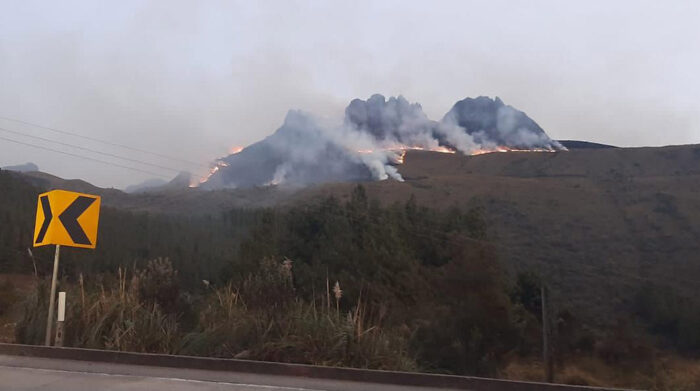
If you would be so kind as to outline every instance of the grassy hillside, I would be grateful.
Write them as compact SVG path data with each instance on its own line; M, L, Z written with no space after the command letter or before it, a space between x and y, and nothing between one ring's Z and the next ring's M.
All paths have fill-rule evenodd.
M34 269L25 248L29 245L37 193L55 187L104 195L104 203L98 251L66 251L61 271L70 287L81 271L91 279L91 293L106 309L127 305L99 295L105 285L124 300L123 285L115 284L117 266L129 268L133 276L149 268L153 258L169 257L180 285L177 296L156 308L142 289L129 293L139 309L149 309L153 320L174 327L170 340L157 342L155 351L226 355L251 354L256 358L312 362L327 358L310 355L307 344L285 349L269 348L300 341L296 332L308 333L307 325L335 335L343 325L317 318L316 307L335 304L325 293L325 281L341 280L346 301L337 310L354 311L369 305L367 323L357 327L382 327L388 334L377 335L376 341L388 339L402 354L395 367L531 378L532 366L520 363L539 357L539 287L542 281L550 287L558 364L578 383L650 386L669 373L658 352L671 350L692 358L700 352L700 305L698 301L700 268L700 145L659 148L593 149L551 153L497 153L472 157L413 151L399 168L406 181L334 184L294 189L274 187L205 192L195 189L172 189L158 193L133 195L40 174L25 175L0 172L0 218L0 271L30 274ZM220 289L230 283L233 289L254 289L235 314L247 319L238 325L247 332L233 336L219 333L233 326L195 317L228 294ZM295 262L291 293L257 285L263 273L288 259ZM382 360L370 354L386 354L373 345L357 346L365 357L343 356L342 365L381 367ZM256 319L271 317L268 322L297 330L268 340L254 333L265 332ZM39 275L47 275L50 265L51 249L35 250ZM589 374L602 365L621 377L607 382ZM26 341L39 334L31 317L22 327ZM231 351L216 350L221 338L231 341ZM262 310L267 304L285 311L278 316ZM45 304L37 297L30 312L36 315ZM570 367L575 362L589 369L583 381L578 377L582 367ZM76 344L103 347L99 341L81 341ZM215 285L217 293L208 291L202 280ZM243 341L252 339L260 343L247 349ZM98 333L110 331L89 323ZM645 368L646 376L633 375L640 368ZM280 299L292 295L294 304ZM246 209L274 205L272 209Z
M405 164L398 167L406 182L386 181L365 183L369 196L387 205L414 197L417 204L440 209L456 206L463 208L480 207L484 209L491 242L496 246L500 260L512 274L524 270L536 270L544 275L567 303L572 302L584 311L609 311L628 303L642 285L653 283L692 298L700 294L700 285L694 282L700 277L700 156L700 145L653 148L621 148L576 150L552 153L497 153L468 157L459 155L412 151L407 154ZM129 196L117 190L95 188L81 181L65 181L42 174L32 174L31 182L43 189L58 187L104 195L104 204L122 210L218 217L222 211L238 208L312 203L331 195L345 200L355 184L332 184L296 189L274 187L211 191L184 189Z
M366 184L368 194L388 203L405 200L413 196L419 204L440 208L455 206L484 208L490 239L496 247L501 262L512 271L532 269L540 271L563 300L602 322L615 321L610 317L595 316L628 305L639 290L651 283L692 299L700 294L700 232L700 146L582 150L554 153L497 153L471 157L411 151L400 171L406 180L402 183L388 181ZM297 199L312 199L330 194L341 196L347 193L351 185L338 184L305 190Z
M399 169L406 182L386 181L365 183L369 196L387 205L414 197L417 204L440 209L456 206L463 208L480 207L484 209L490 240L496 248L500 260L511 274L525 270L536 270L545 276L557 294L554 298L578 307L604 323L615 319L595 317L597 313L611 311L630 304L635 294L649 283L677 292L681 296L692 298L700 295L700 285L694 282L700 277L700 156L700 145L655 148L628 148L586 149L552 153L497 153L468 157L460 155L410 151ZM331 184L296 189L274 187L211 191L184 189L129 196L117 190L95 188L81 181L66 181L43 174L31 174L31 182L43 189L58 187L101 194L106 205L122 210L218 217L222 211L238 208L314 203L330 195L346 200L355 184Z
M97 250L69 249L61 252L61 267L64 274L74 279L78 272L97 273L116 270L118 266L141 264L158 257L168 257L185 278L192 282L204 279L216 279L223 265L229 262L235 254L243 235L261 212L240 209L223 211L218 210L209 215L176 215L156 214L141 210L133 211L110 207L111 200L107 201L101 210ZM32 248L35 212L38 194L48 189L36 186L35 177L28 181L25 177L6 171L0 171L0 260L0 272L34 274L34 263L39 274L51 273L53 257L53 246ZM105 195L110 200L110 192L122 198L129 196L116 190L103 190L81 181L60 182L60 178L55 180L60 188ZM31 247L32 254L27 251Z

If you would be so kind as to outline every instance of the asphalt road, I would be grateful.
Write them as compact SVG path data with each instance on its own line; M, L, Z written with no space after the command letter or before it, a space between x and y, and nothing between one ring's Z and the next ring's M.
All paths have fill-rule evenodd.
M179 369L90 362L0 355L0 390L27 391L49 390L64 391L99 390L156 390L179 391L199 390L210 391L302 391L317 390L340 391L352 390L381 391L435 391L444 389L387 385L293 377L187 369Z

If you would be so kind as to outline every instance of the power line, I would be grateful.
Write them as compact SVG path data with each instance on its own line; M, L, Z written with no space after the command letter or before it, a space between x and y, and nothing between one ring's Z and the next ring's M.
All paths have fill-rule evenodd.
M101 143L112 146L126 149L159 157L188 164L193 166L210 168L205 165L179 158L142 149L137 148L100 139L50 127L37 124L17 119L1 116L0 119L12 122L20 123L26 125L51 131L62 134L85 139L92 141Z
M0 127L0 130L7 132L44 141L58 144L64 146L86 151L107 156L118 159L132 162L136 163L150 166L178 173L182 170L180 170L147 162L136 159L129 158L106 152L96 150L72 144L50 139L32 135L21 132L15 131Z
M160 177L166 179L172 179L164 175L141 169L133 167L121 165L116 163L101 160L85 156L75 154L68 152L58 150L33 144L11 139L0 136L0 139L10 142L31 147L48 151L66 155L96 162L126 169Z

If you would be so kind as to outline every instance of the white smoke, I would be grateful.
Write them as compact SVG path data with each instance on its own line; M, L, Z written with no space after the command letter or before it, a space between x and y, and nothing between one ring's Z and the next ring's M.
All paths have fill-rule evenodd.
M294 109L288 113L282 126L273 135L221 160L226 164L203 186L209 188L288 184L302 184L341 181L403 179L395 166L402 163L405 149L421 149L459 152L469 155L485 150L494 150L498 147L528 148L547 150L564 149L559 143L550 139L540 127L523 113L496 99L482 97L460 101L439 122L428 119L418 103L411 103L401 96L387 99L377 94L364 101L355 98L346 109L344 122L334 123Z

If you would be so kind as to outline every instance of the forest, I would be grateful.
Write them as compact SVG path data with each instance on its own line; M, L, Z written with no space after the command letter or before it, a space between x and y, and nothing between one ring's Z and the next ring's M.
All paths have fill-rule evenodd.
M220 214L198 216L154 214L103 208L96 251L73 249L62 254L59 289L69 292L65 343L69 346L358 367L542 380L542 280L536 270L508 273L496 255L480 208L464 210L456 207L439 210L418 205L414 199L385 206L370 198L359 184L345 201L330 196L318 202L268 209L232 209ZM644 367L647 377L636 377L634 385L671 384L658 358L670 352L676 357L692 358L700 348L700 310L695 301L675 295L671 290L642 284L634 302L626 304L610 329L597 327L595 320L579 317L577 309L561 303L549 309L550 340L559 382L600 385L601 380L589 374L601 366L632 375ZM11 282L0 287L0 316L13 305L22 307L14 334L17 343L43 343L52 248L29 249L38 190L8 172L0 172L0 273L34 275L37 283L31 294L20 300ZM588 372L567 370L570 363L591 362ZM616 377L616 385L630 385L629 377ZM540 367L513 366L525 362L537 362Z

